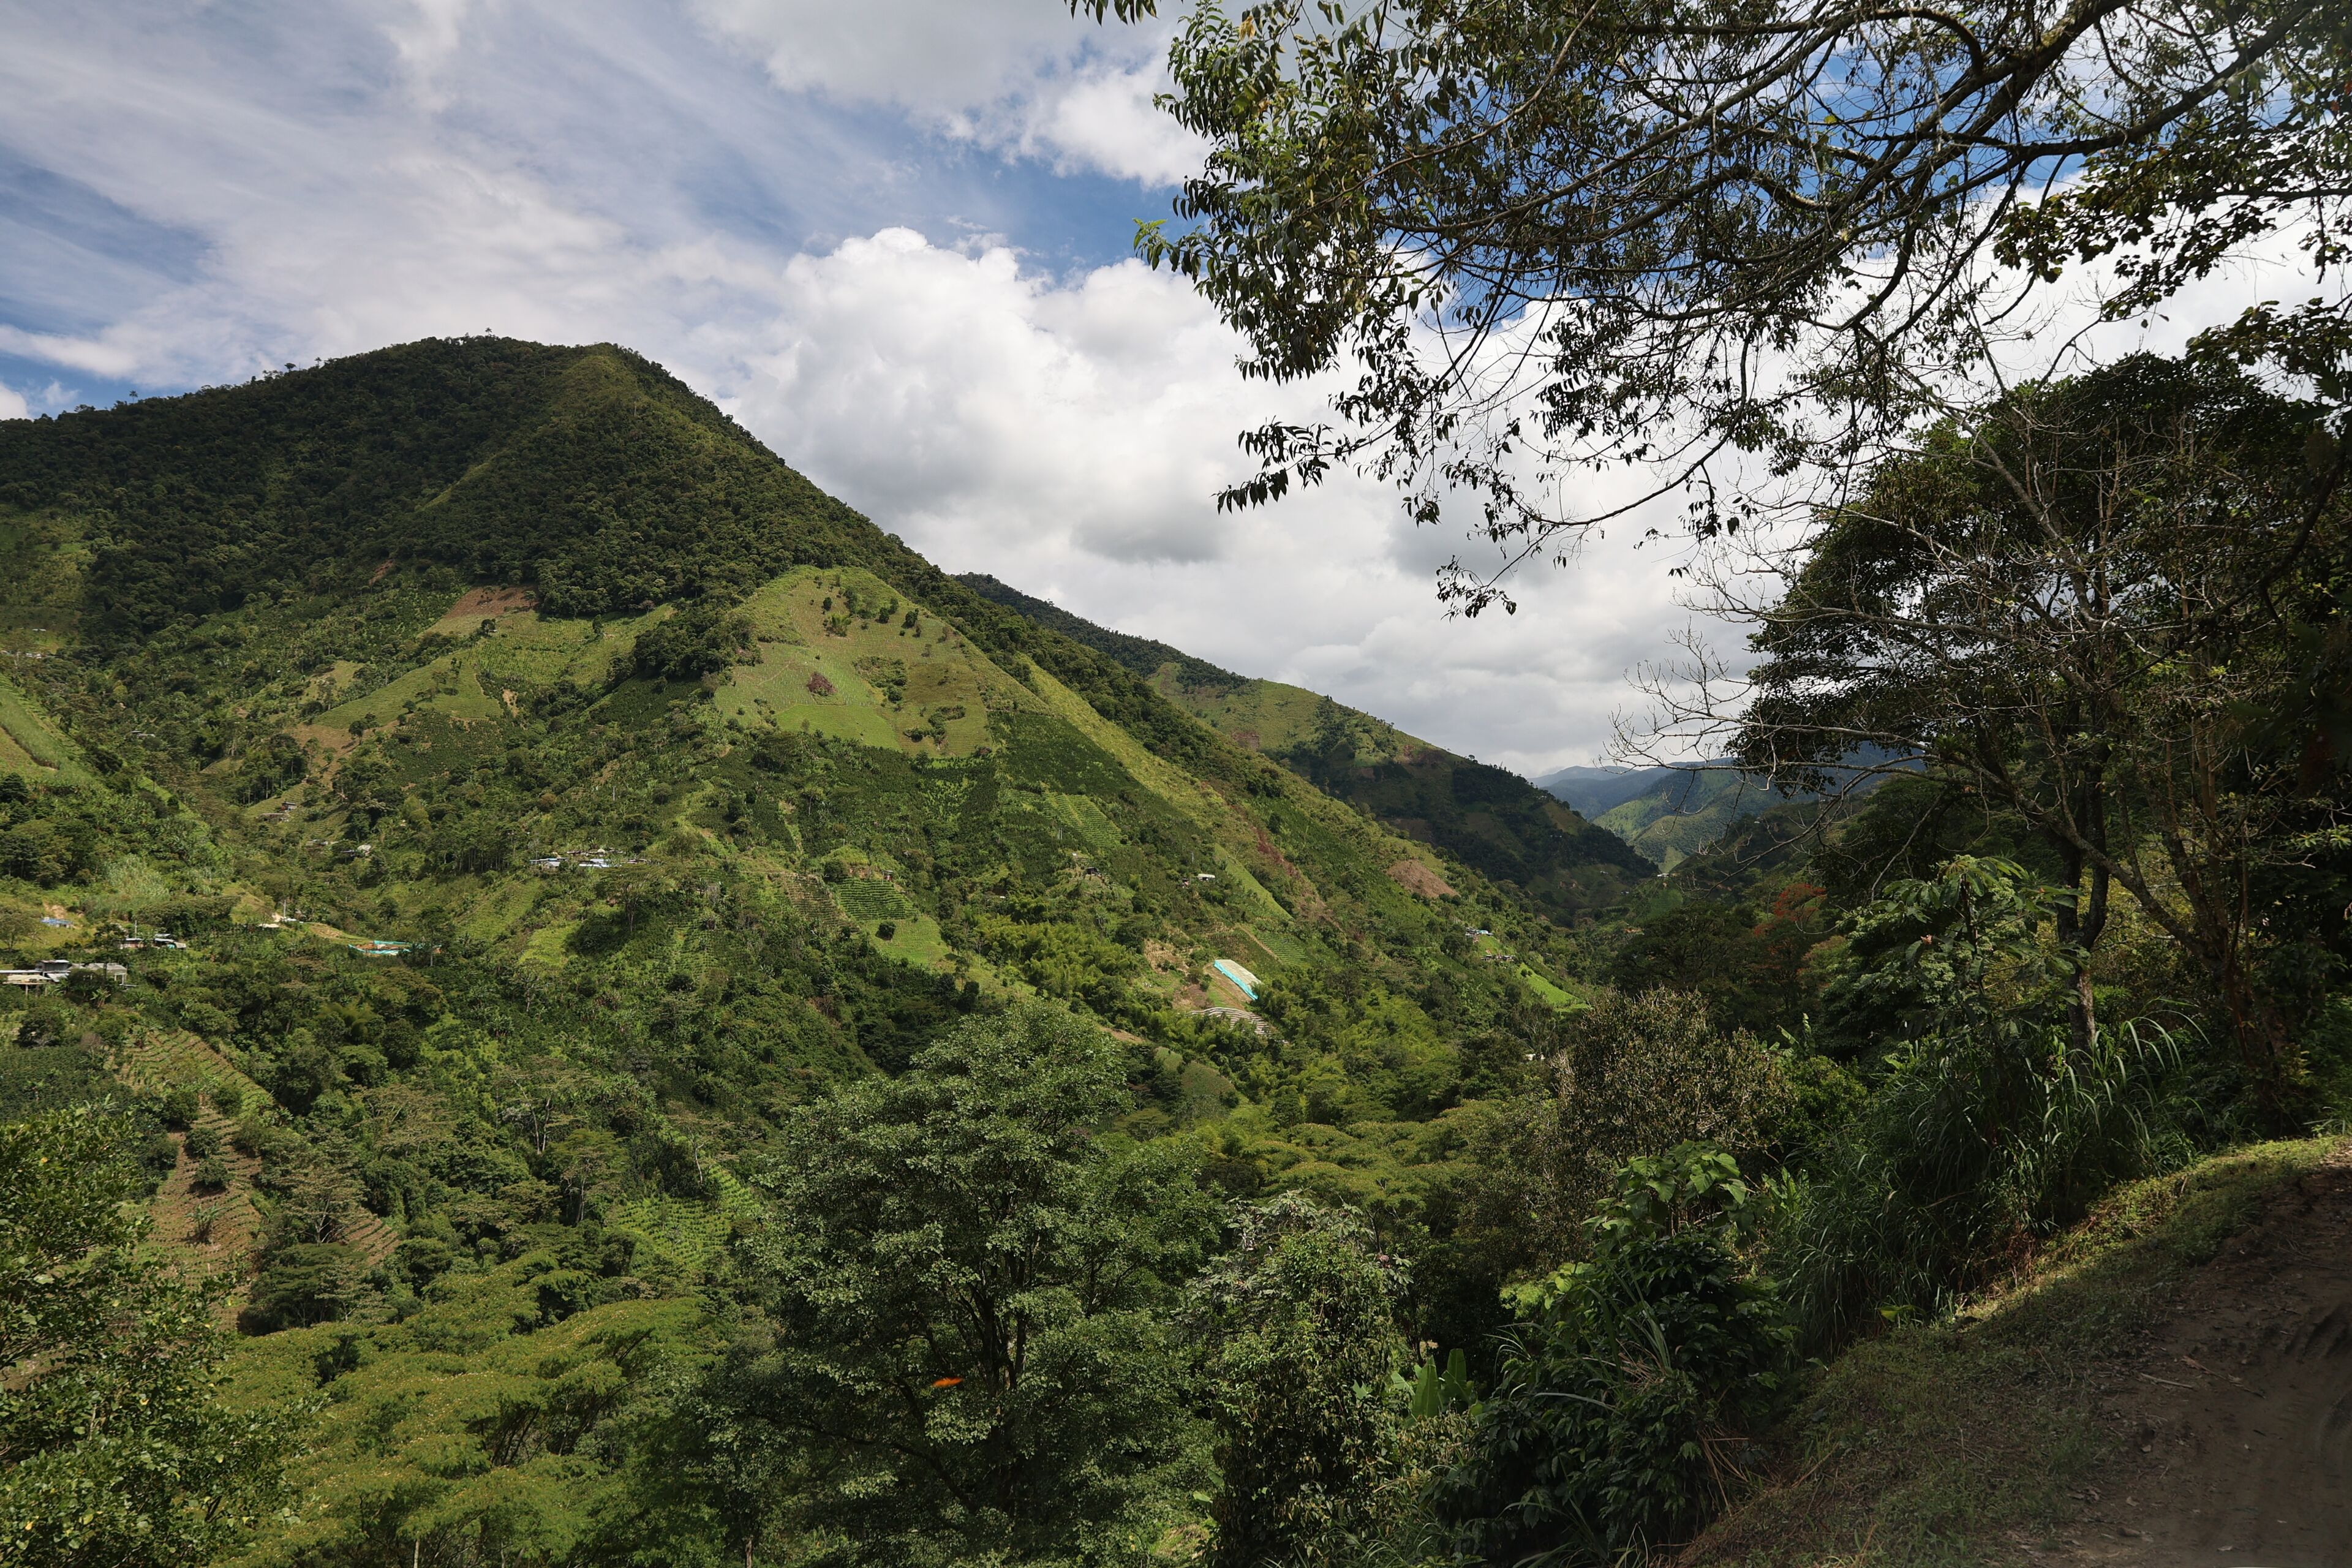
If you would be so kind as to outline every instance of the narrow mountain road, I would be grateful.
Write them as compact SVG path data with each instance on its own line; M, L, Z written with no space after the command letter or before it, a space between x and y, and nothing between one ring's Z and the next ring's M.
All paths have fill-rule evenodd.
M2170 1320L2102 1392L2100 1413L2126 1438L2122 1453L2083 1495L2083 1512L2065 1552L2041 1559L2066 1563L2324 1568L2352 1564L2352 1145L2275 1195L2261 1219L2186 1281L2172 1304Z

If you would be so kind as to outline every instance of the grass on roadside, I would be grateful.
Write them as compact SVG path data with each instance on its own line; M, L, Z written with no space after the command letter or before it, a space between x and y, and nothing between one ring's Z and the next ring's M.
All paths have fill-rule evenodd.
M1971 1303L1948 1322L1903 1325L1845 1352L1823 1370L1775 1437L1779 1474L1715 1524L1682 1561L1753 1568L1826 1568L1867 1563L1874 1568L1930 1568L2015 1561L2019 1543L2055 1525L2109 1445L2093 1413L2096 1390L2172 1295L2179 1279L2254 1221L2267 1194L2321 1163L2341 1142L2332 1138L2254 1145L2124 1187L2041 1254L2018 1280Z

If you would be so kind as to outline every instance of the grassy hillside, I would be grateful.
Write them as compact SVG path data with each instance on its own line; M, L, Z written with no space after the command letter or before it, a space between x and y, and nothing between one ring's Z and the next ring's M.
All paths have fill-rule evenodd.
M1363 1203L1390 1236L1448 1247L1460 1118L1557 1009L1578 1005L1577 949L1539 910L1607 897L1620 865L1576 861L1573 816L1538 815L1544 875L1489 876L1524 800L1459 807L1465 832L1376 820L1194 715L1174 689L948 577L800 477L656 368L623 351L467 340L415 344L248 384L0 427L0 643L14 658L0 693L0 941L19 963L53 953L123 963L130 980L1 995L21 1027L0 1083L17 1111L113 1081L136 1096L154 1129L159 1240L238 1281L232 1306L253 1334L491 1311L538 1268L568 1270L566 1356L596 1358L598 1310L694 1298L722 1262L740 1162L761 1150L782 1114L829 1083L897 1068L945 1024L1024 996L1051 996L1116 1029L1132 1056L1128 1137L1190 1140L1232 1192L1295 1185ZM1452 1341L1496 1312L1486 1252L1463 1247L1460 1278L1429 1270L1417 1311ZM371 1492L303 1529L364 1531L406 1506ZM1415 789L1402 738L1355 767ZM689 1356L698 1317L645 1310ZM1456 796L1492 771L1445 759ZM1223 958L1259 977L1255 1000L1213 967ZM185 947L121 946L163 928Z
M979 593L1111 658L1147 680L1170 702L1202 719L1234 743L1274 759L1332 795L1363 809L1392 831L1442 849L1566 921L1623 902L1631 889L1655 873L1652 862L1513 773L1457 755L1318 694L1282 683L1237 676L1160 643L1107 630L982 574L962 579Z
M1759 1568L1864 1561L1898 1568L1917 1564L2191 1561L2233 1551L2253 1562L2322 1562L2341 1528L2341 1500L2310 1472L2336 1387L2313 1366L2307 1320L2342 1312L2349 1279L2312 1240L2339 1237L2352 1212L2340 1138L2254 1146L2121 1189L2007 1284L1969 1303L1948 1322L1901 1325L1823 1368L1780 1430L1756 1495L1717 1522L1681 1560ZM2239 1471L2246 1468L2285 1472L2291 1483L2282 1502ZM2266 1300L2278 1316L2267 1325L2249 1321L2248 1297ZM2186 1393L2190 1407L2151 1419L2151 1404ZM2293 1410L2299 1384L2317 1408ZM2229 1478L2218 1499L2204 1483Z

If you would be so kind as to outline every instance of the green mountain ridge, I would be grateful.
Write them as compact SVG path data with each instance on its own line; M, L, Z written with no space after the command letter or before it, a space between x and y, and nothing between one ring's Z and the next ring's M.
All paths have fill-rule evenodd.
M26 957L198 909L238 981L198 960L140 953L134 963L210 976L135 994L141 1022L192 1029L300 1121L324 1104L345 1115L422 1060L416 1037L473 1035L520 990L537 998L500 1053L564 1052L619 1062L656 1102L754 1142L771 1107L834 1074L895 1066L940 1022L992 998L1046 994L1146 1041L1138 1071L1167 1090L1141 1131L1199 1121L1202 1082L1219 1116L1239 1106L1284 1148L1252 1180L1302 1163L1409 1211L1411 1139L1366 1142L1345 1128L1433 1117L1476 1087L1482 1033L1572 995L1574 947L1508 885L1349 807L1218 731L1122 663L971 591L815 489L650 363L625 351L467 339L410 345L243 385L0 427L0 523L12 567L0 618L15 680L0 707L26 797L0 804L0 894ZM377 961L339 954L342 938L416 942L435 975L464 973L478 1004L432 1003L394 1029ZM313 966L377 1022L321 1027L274 991ZM1204 1011L1245 1002L1210 966L1223 956L1265 978L1264 1036ZM252 931L281 910L331 938ZM1311 1157L1285 1130L1313 1123L1338 1140Z
M1651 860L1516 774L1452 752L1329 698L1285 683L1234 675L1164 644L1106 629L983 574L967 574L961 579L980 594L1116 660L1239 746L1269 757L1404 837L1438 847L1496 880L1512 885L1556 918L1566 921L1624 901L1633 888L1656 873Z
M1759 774L1738 769L1725 758L1700 763L1642 768L1565 767L1535 780L1535 786L1580 812L1656 864L1662 874L1673 874L1694 858L1728 847L1761 818L1810 820L1818 816L1823 797L1810 792L1778 789ZM1885 781L1869 768L1885 758L1865 752L1832 773L1844 781L1838 793L1847 803L1866 796Z
M893 1072L958 1020L1042 997L1117 1033L1129 1078L1117 1138L1184 1141L1226 1193L1297 1188L1355 1204L1424 1260L1412 1309L1431 1333L1461 1343L1493 1323L1508 1239L1465 1231L1453 1199L1468 1114L1511 1080L1556 1010L1579 1005L1584 950L1545 914L1569 906L1569 848L1528 891L1489 875L1443 831L1395 832L1355 780L1413 780L1410 738L1378 729L1339 799L1298 772L1299 741L1241 745L1160 680L949 576L808 482L652 363L614 346L565 349L479 338L414 343L247 384L0 426L0 942L11 963L118 961L126 977L7 993L17 1044L0 1047L0 1115L73 1101L111 1083L154 1127L152 1215L164 1255L229 1277L250 1345L231 1382L265 1405L310 1378L343 1409L394 1398L432 1335L472 1334L479 1372L558 1399L557 1377L614 1377L709 1352L703 1300L760 1205L746 1179L795 1107L837 1083ZM590 1466L552 1493L465 1423L462 1382L393 1426L332 1426L303 1472L304 1521L255 1561L341 1562L391 1531L451 1541L562 1519L603 1481ZM1297 738L1363 719L1293 689L1224 688L1222 721L1303 704ZM1535 822L1560 846L1591 831L1563 811ZM1255 999L1217 971L1218 959L1255 973Z
M1674 770L1681 776L1661 781L1641 795L1612 806L1594 820L1670 873L1685 860L1717 843L1740 822L1787 802L1787 797L1750 776L1732 770Z

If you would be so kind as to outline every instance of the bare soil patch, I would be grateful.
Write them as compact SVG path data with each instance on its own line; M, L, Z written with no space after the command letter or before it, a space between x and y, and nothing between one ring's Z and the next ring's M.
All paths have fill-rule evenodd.
M445 613L443 619L491 617L535 607L535 594L530 588L519 586L477 588L465 595Z
M1400 860L1386 868L1386 874L1399 885L1421 897L1433 899L1452 895L1455 891L1443 877L1418 860L1408 858Z

